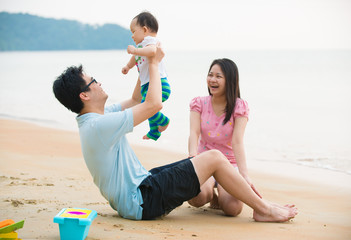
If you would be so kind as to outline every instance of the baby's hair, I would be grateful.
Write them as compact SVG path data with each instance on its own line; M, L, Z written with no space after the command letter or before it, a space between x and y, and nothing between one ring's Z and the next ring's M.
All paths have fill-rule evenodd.
M135 17L133 18L136 19L137 19L137 24L142 27L146 26L146 27L150 29L151 32L157 33L158 31L158 23L156 19L150 12L145 11L143 12L142 12Z

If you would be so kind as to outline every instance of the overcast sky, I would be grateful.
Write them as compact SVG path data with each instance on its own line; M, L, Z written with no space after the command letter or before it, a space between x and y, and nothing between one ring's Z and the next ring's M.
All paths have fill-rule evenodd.
M0 11L28 13L45 17L60 18L75 20L91 24L115 23L129 29L130 20L141 11L147 10L154 14L158 20L160 26L158 36L167 49L223 50L250 49L351 49L351 0L214 0L210 1L204 0L177 0L173 1L161 0L133 1L121 0L0 0Z

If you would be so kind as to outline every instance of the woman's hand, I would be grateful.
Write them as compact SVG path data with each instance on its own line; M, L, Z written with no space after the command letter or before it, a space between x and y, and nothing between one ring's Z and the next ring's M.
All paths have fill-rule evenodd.
M261 198L262 198L262 197L258 191L253 184L251 180L248 176L243 176L246 181L250 186L255 193Z

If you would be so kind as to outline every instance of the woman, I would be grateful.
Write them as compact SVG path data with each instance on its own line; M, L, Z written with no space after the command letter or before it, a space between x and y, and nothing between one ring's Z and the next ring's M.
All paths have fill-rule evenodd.
M257 195L261 197L253 185L248 175L243 140L245 130L248 119L249 112L248 103L240 98L239 77L237 65L232 60L223 58L225 59L217 59L212 62L207 78L207 83L209 96L194 98L190 104L190 133L188 145L190 158L202 152L213 149L220 150L227 158L233 166L233 170L241 174ZM199 207L209 202L212 208L221 208L227 216L237 216L242 211L243 203L226 192L222 186L216 183L215 178L210 178L205 184L201 186L201 193L194 198L188 201L191 206ZM218 196L213 188L217 185Z

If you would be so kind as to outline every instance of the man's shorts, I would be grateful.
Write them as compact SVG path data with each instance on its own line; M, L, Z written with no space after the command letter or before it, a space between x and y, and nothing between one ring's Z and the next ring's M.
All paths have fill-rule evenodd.
M149 220L167 214L177 207L183 204L183 202L191 199L200 193L200 184L196 173L190 158L177 162L150 170L151 175L144 179L139 186L143 197L143 204L140 206L143 207L143 211L142 220Z

